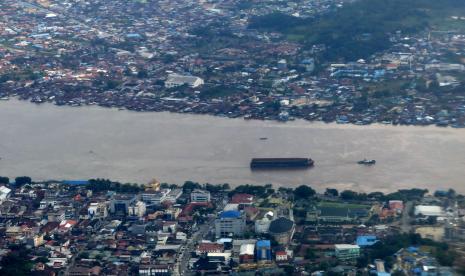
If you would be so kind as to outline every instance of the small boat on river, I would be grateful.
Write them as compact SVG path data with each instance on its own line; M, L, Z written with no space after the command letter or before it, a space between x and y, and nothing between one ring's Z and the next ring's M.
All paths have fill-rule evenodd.
M372 165L376 164L376 160L372 159L371 160L365 159L359 161L356 163L363 165Z

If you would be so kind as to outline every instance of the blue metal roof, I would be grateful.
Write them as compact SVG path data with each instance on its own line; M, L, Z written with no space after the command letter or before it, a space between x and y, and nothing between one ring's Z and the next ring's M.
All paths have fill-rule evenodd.
M241 216L241 213L238 211L233 210L229 211L225 211L221 213L220 218L237 218Z
M140 34L136 33L130 33L125 36L128 38L141 38L142 36Z
M256 245L258 246L256 247L270 247L271 245L270 240L261 240L257 241Z
M374 245L377 241L378 243L377 237L374 235L362 235L357 237L356 244L360 246L369 246Z
M71 185L87 185L89 182L86 180L65 180L61 182L64 184Z

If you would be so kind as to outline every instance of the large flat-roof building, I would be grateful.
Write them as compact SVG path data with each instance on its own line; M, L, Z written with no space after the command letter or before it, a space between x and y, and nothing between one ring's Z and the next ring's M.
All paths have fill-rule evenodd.
M194 76L183 75L177 74L170 74L165 82L165 87L167 88L171 88L178 87L183 85L187 85L192 88L196 88L204 84L204 80L198 77Z
M439 206L427 205L418 205L416 206L415 207L414 214L417 216L427 216L436 217L443 216L444 214L443 208Z
M345 261L349 261L356 260L360 255L360 248L358 245L344 244L336 244L335 247L335 256L340 260Z

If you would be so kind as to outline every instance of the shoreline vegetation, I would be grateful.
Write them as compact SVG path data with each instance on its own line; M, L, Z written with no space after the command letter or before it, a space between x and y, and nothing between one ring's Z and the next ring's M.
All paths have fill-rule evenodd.
M135 183L124 183L103 178L98 178L86 180L64 180L34 181L30 176L20 176L13 179L4 176L0 176L0 184L9 185L15 188L24 186L37 184L42 185L63 184L72 187L85 187L94 192L107 192L109 191L121 193L138 193L153 187L154 183L160 188L170 189L181 188L185 190L204 189L213 193L226 193L231 196L237 193L244 194L250 194L259 197L266 197L277 192L291 194L297 199L302 199L312 197L319 193L309 185L303 184L295 188L290 188L282 186L277 187L270 183L261 185L244 184L232 187L227 183L217 184L203 183L187 180L183 184L163 183L159 183L156 179L147 184ZM345 201L354 202L355 206L359 206L355 202L361 202L369 200L381 200L385 201L392 200L402 200L404 201L420 199L431 191L427 189L416 188L404 189L400 189L394 192L386 193L375 191L367 193L350 190L339 191L333 188L327 188L318 194L329 198L337 197ZM447 189L445 193L456 196L457 194L454 189ZM328 201L325 206L329 207L334 206Z
M364 126L372 126L376 125L385 126L403 126L426 127L437 127L443 129L461 129L465 128L465 125L447 125L439 124L433 121L428 123L422 122L417 124L413 123L399 123L388 121L377 121L361 124L356 123L358 122L341 122L337 120L309 119L310 118L300 117L292 118L287 120L283 120L278 118L271 118L267 117L255 118L254 117L250 118L246 116L228 116L224 114L197 112L183 112L166 109L167 110L140 110L136 109L102 105L96 104L74 105L60 105L54 104L59 107L63 106L75 108L78 107L89 107L96 106L103 109L109 109L121 111L128 111L140 113L161 113L165 112L173 114L196 115L204 115L218 118L239 119L243 119L246 121L266 121L284 123L296 121L302 121L312 123L337 124L339 125ZM22 102L27 102L27 100L14 97L2 101L7 101L16 100ZM35 102L36 105L49 104L53 104L50 102L43 102L39 103Z

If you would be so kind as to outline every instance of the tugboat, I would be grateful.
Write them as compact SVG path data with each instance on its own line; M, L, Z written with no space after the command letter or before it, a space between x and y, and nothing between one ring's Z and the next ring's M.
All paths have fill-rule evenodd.
M376 164L376 160L372 160L364 159L362 160L357 162L358 164L365 165L372 165Z

